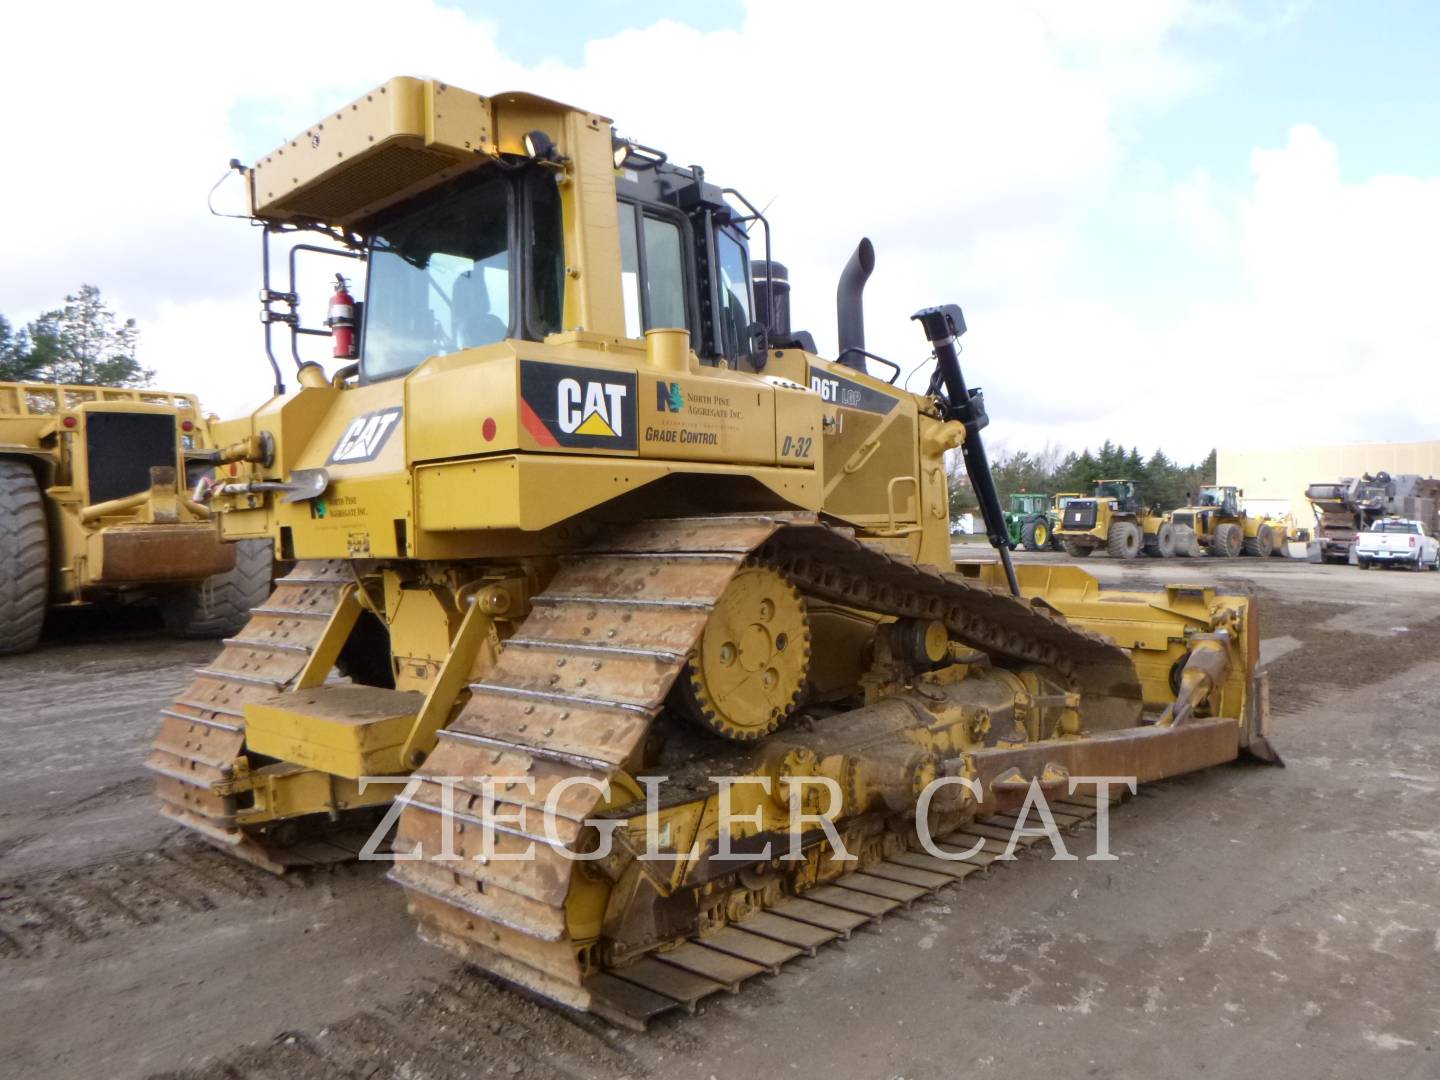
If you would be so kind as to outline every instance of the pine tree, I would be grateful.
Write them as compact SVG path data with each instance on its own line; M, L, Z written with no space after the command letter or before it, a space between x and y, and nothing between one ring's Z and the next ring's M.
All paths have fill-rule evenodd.
M15 331L12 325L4 316L0 316L0 381L35 381L39 376L39 363L34 357L28 334L25 330Z
M44 313L28 326L34 376L50 382L84 385L144 386L149 384L154 372L143 368L136 358L138 331L134 318L121 322L102 297L97 287L85 283L78 292L67 296L63 307Z

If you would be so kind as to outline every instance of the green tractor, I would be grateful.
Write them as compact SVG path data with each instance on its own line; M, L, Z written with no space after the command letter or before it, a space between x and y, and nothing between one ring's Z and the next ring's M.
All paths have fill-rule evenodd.
M1023 545L1027 551L1041 551L1059 547L1054 537L1055 519L1049 496L1035 493L1014 493L1009 498L1009 507L1005 514L1009 544L1012 550Z

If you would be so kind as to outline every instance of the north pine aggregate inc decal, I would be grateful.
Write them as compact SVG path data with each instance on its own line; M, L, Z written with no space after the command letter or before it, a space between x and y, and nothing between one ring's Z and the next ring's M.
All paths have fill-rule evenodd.
M520 365L521 423L538 445L545 447L622 450L636 450L636 374L606 371L585 367L522 360Z

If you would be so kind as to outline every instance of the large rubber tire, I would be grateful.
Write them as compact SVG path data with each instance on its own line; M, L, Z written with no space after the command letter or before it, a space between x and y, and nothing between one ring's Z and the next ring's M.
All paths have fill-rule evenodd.
M1146 534L1144 541L1144 552L1146 556L1153 558L1169 558L1175 555L1175 542L1173 526L1168 522L1161 522L1154 534Z
M13 654L31 650L39 642L47 605L49 581L49 548L42 493L33 470L27 462L0 458L0 654Z
M251 608L262 605L270 593L273 573L273 549L269 540L245 540L235 542L235 566L231 571L211 577L199 585L165 597L160 608L166 631L176 636L188 638L209 638L234 636L245 625Z
M1074 558L1079 558L1088 557L1094 549L1090 547L1081 545L1069 540L1062 541L1064 550L1067 555Z
M1056 533L1054 523L1049 523L1050 533L1050 548L1054 551L1059 552L1064 551L1064 543Z
M1240 526L1233 524L1227 523L1216 526L1209 545L1208 554L1214 557L1236 558L1240 555L1243 541Z
M1371 560L1367 558L1357 558L1357 567L1362 570L1368 570L1371 566Z
M1268 557L1273 553L1275 546L1273 531L1269 525L1261 525L1254 537L1246 538L1242 541L1242 553L1247 556L1260 557Z
M1048 523L1042 519L1032 519L1024 523L1022 530L1022 543L1025 550L1035 552L1044 550L1050 545L1050 532Z
M1142 544L1142 533L1139 525L1128 521L1116 521L1111 523L1107 536L1107 551L1111 558L1134 559L1139 555Z

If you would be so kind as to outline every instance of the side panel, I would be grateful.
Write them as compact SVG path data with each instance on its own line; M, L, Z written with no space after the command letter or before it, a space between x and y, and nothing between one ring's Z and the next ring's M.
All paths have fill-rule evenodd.
M918 525L920 518L918 415L915 397L848 368L810 357L808 368L809 387L819 394L830 420L824 429L825 511L864 524L889 528Z

